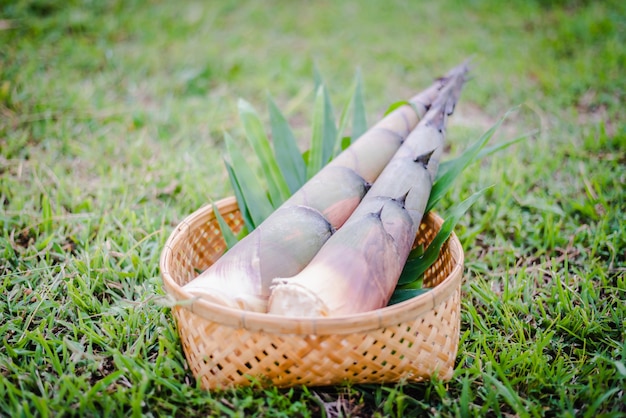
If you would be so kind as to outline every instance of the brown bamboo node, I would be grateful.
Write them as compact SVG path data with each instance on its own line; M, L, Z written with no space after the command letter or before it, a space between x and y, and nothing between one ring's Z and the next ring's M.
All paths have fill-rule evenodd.
M445 380L452 377L460 336L460 298L464 258L462 247L454 232L443 247L438 259L425 274L424 286L434 288L429 292L401 303L369 312L329 318L295 318L237 310L198 299L185 291L182 287L219 258L226 248L212 206L208 205L194 212L181 222L170 235L161 254L160 268L165 290L176 302L172 308L187 361L193 373L205 389L250 385L255 377L259 382L284 387L304 385L313 386L340 384L348 381L354 383L391 383L401 381L420 381L434 377ZM216 207L234 231L238 231L244 225L235 198L231 197L216 202ZM417 244L428 244L434 237L444 221L438 215L431 213L424 218L416 238Z

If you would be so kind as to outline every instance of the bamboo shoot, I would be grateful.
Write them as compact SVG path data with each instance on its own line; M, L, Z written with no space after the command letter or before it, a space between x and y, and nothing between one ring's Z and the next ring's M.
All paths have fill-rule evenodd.
M266 311L272 280L277 277L288 277L302 270L337 228L341 227L360 202L368 189L432 105L439 93L463 69L459 66L425 90L411 99L412 105L403 105L386 116L328 164L260 225L199 276L186 285L185 289L193 295L221 304L237 308L262 312ZM284 215L307 211L300 221ZM276 252L265 248L280 248ZM312 227L307 226L310 218Z
M425 209L443 149L446 119L452 112L465 80L466 68L456 74L442 90L438 98L414 131L409 136L374 183L362 201L342 227L323 246L307 266L298 274L289 278L279 278L274 280L268 311L273 314L301 317L316 316L335 316L377 309L386 305L394 289L412 246Z

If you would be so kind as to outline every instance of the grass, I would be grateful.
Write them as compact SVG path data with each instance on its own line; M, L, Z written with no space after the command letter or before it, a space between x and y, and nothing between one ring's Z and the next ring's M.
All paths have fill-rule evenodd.
M85 1L17 0L0 4L0 416L102 415L325 416L626 416L626 225L625 173L626 125L622 105L626 99L626 9L622 2L557 1L387 2L241 2ZM453 380L381 386L356 385L327 388L250 388L207 393L199 388L188 370L161 286L157 262L165 240L178 221L209 201L231 194L221 160L223 130L242 140L235 103L241 96L261 110L268 90L289 116L300 138L308 138L313 94L313 65L326 78L336 109L343 100L357 68L361 68L370 125L393 102L406 98L467 56L474 56L473 80L467 85L449 129L450 155L456 155L508 109L522 103L521 110L502 128L498 141L538 127L541 134L487 160L465 175L440 206L442 210L476 190L494 184L456 228L466 252L466 278L463 288L461 341Z

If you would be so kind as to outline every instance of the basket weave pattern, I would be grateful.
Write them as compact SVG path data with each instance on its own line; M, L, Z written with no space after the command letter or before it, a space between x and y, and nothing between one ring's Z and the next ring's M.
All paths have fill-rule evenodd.
M251 377L281 387L301 385L313 386L339 384L348 381L354 383L390 383L402 380L419 381L436 376L441 379L449 379L452 375L460 335L460 288L462 279L463 251L454 233L444 246L438 259L425 274L424 286L434 288L425 294L402 303L374 311L333 318L287 318L273 315L240 311L217 305L193 297L181 288L214 262L226 248L211 206L206 206L187 217L170 236L161 255L161 271L166 291L178 301L173 309L186 358L194 375L206 389L251 384ZM230 226L236 231L243 225L234 197L216 203L217 208ZM420 227L416 243L429 243L443 222L435 215L428 215Z

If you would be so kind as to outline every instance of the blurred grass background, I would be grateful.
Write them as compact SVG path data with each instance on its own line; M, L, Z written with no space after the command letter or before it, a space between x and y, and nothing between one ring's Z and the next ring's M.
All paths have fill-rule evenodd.
M625 178L626 5L617 1L350 1L221 1L217 2L0 0L0 336L0 407L3 415L227 415L304 416L345 411L344 415L411 415L624 416L626 365L624 188ZM254 388L207 394L197 388L186 366L159 280L158 259L164 240L182 218L208 202L231 194L221 159L223 131L241 137L235 102L240 96L251 102L265 118L265 96L270 93L289 117L305 148L312 109L314 65L326 80L336 110L342 106L357 68L362 73L369 124L381 116L391 102L405 99L469 56L473 59L472 79L466 86L448 132L449 154L454 156L513 106L523 106L504 126L498 141L540 128L533 138L489 159L463 178L447 199L447 205L487 185L496 184L456 229L466 249L467 278L464 287L461 347L454 381L384 387L299 388L289 391Z

